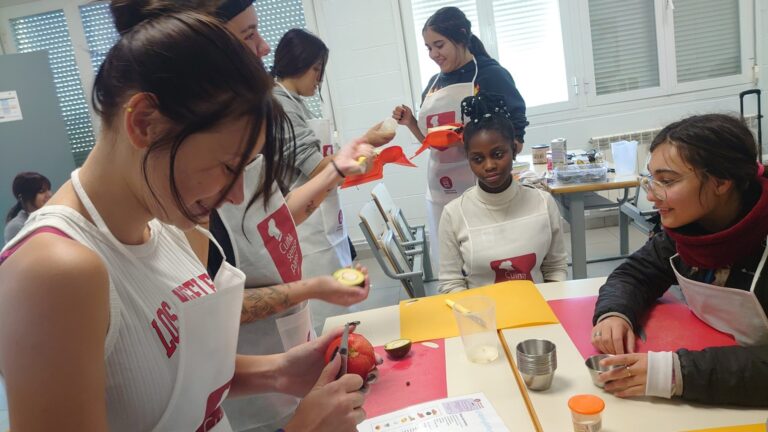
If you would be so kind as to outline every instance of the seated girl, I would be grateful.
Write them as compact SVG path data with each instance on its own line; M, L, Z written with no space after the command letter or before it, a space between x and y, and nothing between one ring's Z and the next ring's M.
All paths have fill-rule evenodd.
M667 126L657 135L650 147L649 177L641 179L648 198L659 211L664 231L654 236L611 274L600 292L595 311L592 344L604 353L620 354L605 360L604 364L627 365L602 375L606 390L621 397L636 396L680 397L686 400L705 403L768 406L768 295L766 238L768 234L768 182L762 165L757 163L756 145L752 134L740 120L726 115L711 114L690 117ZM693 351L635 353L635 332L639 331L639 321L672 284L678 284L691 311L707 324L734 337L739 346L716 347Z
M477 178L477 184L446 205L441 218L439 231L440 251L439 289L441 293L467 289L510 280L530 280L535 282L562 281L567 278L567 256L564 244L559 210L553 198L546 192L521 185L514 181L511 171L516 154L515 130L503 97L482 92L462 100L462 119L468 118L463 137L464 145L471 170Z

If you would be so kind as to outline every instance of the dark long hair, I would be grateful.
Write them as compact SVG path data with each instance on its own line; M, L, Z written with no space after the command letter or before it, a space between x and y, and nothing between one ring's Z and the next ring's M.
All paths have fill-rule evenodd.
M756 140L743 121L733 116L722 114L706 114L692 116L668 125L659 132L652 142L650 148L651 153L661 144L668 143L675 147L682 160L694 167L698 177L703 181L710 176L726 180L732 180L736 189L741 192L745 191L756 183L758 170Z
M303 74L319 61L323 62L320 77L320 81L322 82L329 54L329 49L320 38L303 29L294 28L285 33L279 42L274 54L274 63L271 69L272 76L279 78L289 78L299 76Z
M16 203L9 211L6 217L6 223L15 217L22 210L28 205L34 202L38 193L45 192L51 189L51 184L48 178L36 172L20 172L14 179L12 185L12 191L13 195L16 199Z
M248 119L245 145L235 171L239 175L243 170L263 128L267 142L262 153L268 162L265 168L264 183L271 185L275 179L282 177L282 144L286 141L283 132L287 116L271 94L273 83L260 61L215 18L189 11L180 11L173 2L146 0L113 0L110 6L120 38L107 55L96 76L93 93L93 105L106 127L111 127L131 93L143 92L151 94L159 112L175 125L165 136L150 145L144 156L142 170L148 185L148 160L151 154L161 151L169 151L169 181L176 206L190 220L197 221L182 201L175 180L176 155L186 139L193 134L212 129L223 122L243 118ZM237 175L220 195L219 204L234 185ZM257 194L264 193L268 198L272 188L262 186ZM150 191L157 201L155 190Z
M482 130L491 131L497 131L504 139L508 141L513 153L513 160L516 155L517 147L515 143L515 128L506 104L505 98L498 94L483 92L479 92L477 95L464 98L461 103L462 117L462 123L469 119L464 128L463 139L465 151L468 151L469 144L473 136Z
M490 57L483 44L477 36L472 33L471 28L471 23L460 9L453 7L443 7L428 18L422 30L422 33L429 29L447 38L455 44L467 47L472 55L479 56Z

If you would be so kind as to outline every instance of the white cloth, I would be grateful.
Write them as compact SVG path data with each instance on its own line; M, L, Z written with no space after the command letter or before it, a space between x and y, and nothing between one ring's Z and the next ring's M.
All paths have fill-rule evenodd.
M105 343L107 419L110 431L199 430L223 432L232 430L219 404L227 394L234 371L236 342L244 276L237 270L227 266L212 282L181 230L154 220L149 223L150 239L142 245L123 245L111 234L79 183L76 170L72 176L74 188L94 223L69 207L54 205L44 207L32 214L21 233L5 248L10 248L29 234L42 227L55 227L97 253L108 270L110 283L110 321Z
M649 351L647 354L646 396L653 396L667 398L671 398L674 393L674 386L672 380L674 369L673 352L655 352Z
M271 196L265 207L263 199L256 200L248 209L247 200L238 205L226 204L219 209L219 215L233 246L236 266L246 274L246 287L250 289L298 281L302 278L302 253L293 219L278 188L273 185ZM238 354L257 355L281 353L299 344L316 338L307 302L303 302L267 318L241 325L237 347ZM291 395L268 393L224 401L223 405L234 431L264 431L272 432L284 426L291 417L301 400ZM244 173L245 197L251 197L263 180L263 158L259 157L247 167Z
M477 186L470 189L446 206L440 224L440 244L441 264L439 274L439 288L442 293L482 286L507 280L530 279L538 283L545 280L562 281L567 278L567 254L565 250L559 209L549 193L512 182L509 188L499 193L487 193Z
M720 331L732 335L738 344L743 346L768 345L768 319L759 301L755 295L754 290L758 279L763 272L763 268L768 257L768 248L766 248L762 256L749 291L713 285L685 278L678 271L675 264L678 254L670 258L670 264L675 273L677 280L688 306L695 315L707 324Z
M435 268L440 268L440 250L435 246L439 244L438 232L439 223L444 206L475 184L475 178L469 166L463 146L460 144L444 150L430 149L427 170L427 190L426 194L427 208L427 223L430 246L430 258ZM474 95L478 68L477 63L473 57L475 64L475 74L471 82L454 84L432 91L439 78L435 79L432 86L423 101L418 116L418 127L425 136L430 128L450 123L461 123L461 102L464 98Z

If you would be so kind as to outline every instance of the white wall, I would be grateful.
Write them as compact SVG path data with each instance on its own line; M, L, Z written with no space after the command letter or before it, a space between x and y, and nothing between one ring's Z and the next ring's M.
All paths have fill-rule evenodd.
M337 128L346 139L359 135L369 126L389 115L393 107L400 103L412 104L403 31L403 22L410 23L411 19L402 19L397 0L314 0L319 34L331 48L328 77ZM740 85L693 93L628 102L582 108L571 111L530 116L526 137L527 144L546 143L556 137L567 137L570 148L586 148L589 138L659 128L672 121L692 114L717 111L737 113L739 109L739 93L752 85ZM426 154L414 160L420 168L389 167L385 169L385 183L405 214L416 223L422 223L425 215L424 196L426 181ZM362 242L362 235L357 227L359 210L370 198L371 184L342 191L342 198L352 241ZM759 1L756 10L758 51L763 72L768 70L768 49L766 25L768 21L768 2ZM418 147L408 130L400 126L396 141L410 156ZM753 101L747 105L747 114L755 113ZM763 95L763 105L767 110L766 99L767 95Z

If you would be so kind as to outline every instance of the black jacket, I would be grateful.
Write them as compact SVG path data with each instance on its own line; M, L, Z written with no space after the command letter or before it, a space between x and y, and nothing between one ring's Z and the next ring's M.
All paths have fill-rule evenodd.
M768 406L768 345L747 347L738 346L709 348L700 351L678 350L683 376L683 399L710 404L730 404L750 406ZM594 324L604 313L619 312L627 316L636 330L642 317L676 280L669 260L676 252L675 242L662 231L653 237L640 249L634 253L610 275L605 285L601 286L593 320ZM763 252L762 247L758 254L732 266L724 286L736 289L749 290L754 272ZM765 267L754 291L763 308L768 314L768 266ZM690 267L681 262L678 268L682 275L692 280L704 281L709 272Z

